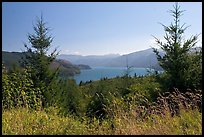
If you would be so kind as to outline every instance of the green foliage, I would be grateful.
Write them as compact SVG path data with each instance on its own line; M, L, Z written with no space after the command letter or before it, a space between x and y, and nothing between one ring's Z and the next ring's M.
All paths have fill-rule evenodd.
M202 89L202 47L197 51L195 52L190 54L190 56L188 56L189 69L186 69L185 71L185 75L181 78L185 79L185 83L184 83L186 87L188 87L192 89Z
M155 101L158 95L158 94L162 92L161 90L161 86L160 85L156 80L154 77L150 76L148 77L144 77L144 78L139 80L138 78L138 82L134 84L131 85L129 89L131 92L132 93L128 96L132 96L133 94L137 94L141 95L145 97L152 102L153 101Z
M202 105L201 101L202 99L202 92L194 91L188 91L184 96L179 93L168 94L164 93L160 98L157 98L156 103L152 101L153 96L148 95L152 92L159 90L159 85L156 81L154 76L146 76L148 77L136 78L131 78L130 92L122 97L121 85L123 78L104 79L94 82L85 84L79 87L73 80L64 80L54 81L57 83L51 83L54 87L49 97L47 96L51 102L50 106L58 106L46 108L40 111L36 111L29 109L21 108L17 109L13 108L9 110L4 108L2 122L3 126L2 130L3 134L101 134L169 134L201 134L202 130L201 122L202 124L200 109ZM179 116L175 115L172 118L171 113L176 109L176 105L183 102L188 107L180 107L180 111ZM6 81L9 75L4 75L3 76L5 88L7 86ZM162 100L166 100L167 104L165 107L166 103L162 103ZM5 70L1 70L6 74ZM146 94L142 92L146 90ZM88 114L86 117L84 113Z
M37 109L41 107L41 92L39 88L35 88L29 72L29 68L25 69L21 71L12 72L9 74L8 75L5 68L2 63L3 70L2 68L2 103L3 108L9 108L20 107L20 106Z
M51 98L56 102L52 104L57 104L60 108L61 109L61 113L66 114L64 115L71 113L69 114L73 114L77 116L81 116L84 115L85 111L85 106L84 97L78 86L74 80L68 80L60 79L54 84L52 85L56 86L52 88L55 89L53 96Z
M170 90L174 88L178 88L181 90L185 90L188 88L194 89L195 88L201 88L201 84L200 83L202 80L200 74L202 74L201 70L202 70L201 66L202 58L202 53L200 50L200 54L191 54L191 51L194 46L195 48L196 42L197 44L198 35L193 36L189 39L187 40L183 40L183 36L184 32L187 28L187 27L184 28L185 24L184 24L180 26L180 18L183 12L180 8L176 2L174 9L175 10L171 10L172 15L174 18L174 24L170 23L172 24L170 26L166 26L162 24L166 33L165 37L163 38L167 41L166 43L160 42L162 41L155 37L158 46L165 52L164 56L160 55L158 50L154 48L153 48L159 62L160 66L164 69L167 76L163 81L169 81L167 82L169 83L166 82L166 88L170 89Z
M93 87L89 90L92 90L90 96L91 96L90 101L87 107L87 116L92 117L90 118L96 117L94 118L100 119L100 120L108 117L108 114L106 110L109 106L111 102L112 98L111 93L112 92L114 91L111 91L111 86L106 82L102 80L96 84L94 88Z

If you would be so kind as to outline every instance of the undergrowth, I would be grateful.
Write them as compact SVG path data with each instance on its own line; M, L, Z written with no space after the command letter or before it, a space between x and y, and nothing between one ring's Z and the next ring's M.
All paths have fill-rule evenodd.
M75 118L71 114L66 116L66 117L59 114L58 115L59 109L55 107L51 107L48 109L38 111L34 110L30 110L26 108L22 108L7 110L3 110L2 119L2 135L12 135L16 134L21 135L106 135L104 134L113 135L144 135L149 134L153 135L160 134L176 135L202 134L202 114L197 109L193 110L189 109L189 110L182 109L179 116L172 117L168 111L165 116L157 115L152 115L148 116L145 120L137 119L134 114L133 110L129 112L122 112L122 110L118 110L113 119L104 120L101 124L97 119L93 119L91 123L89 118L83 116L83 120Z

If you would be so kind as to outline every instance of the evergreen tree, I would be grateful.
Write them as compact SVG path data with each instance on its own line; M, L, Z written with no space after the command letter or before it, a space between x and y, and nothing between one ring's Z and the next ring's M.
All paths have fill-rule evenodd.
M51 46L53 39L51 36L48 36L48 33L50 29L47 26L46 28L46 24L43 19L43 17L41 14L41 19L37 18L37 23L33 26L34 32L34 34L28 34L28 38L29 42L31 45L31 47L30 47L26 44L24 44L27 50L26 52L27 54L25 58L24 57L23 65L26 67L28 67L28 65L31 69L31 76L35 87L39 87L41 89L44 99L47 99L46 98L46 94L49 94L50 88L53 81L56 77L56 75L58 71L51 71L50 69L50 65L54 60L58 54L57 52L56 54L57 49L55 47L55 50L49 55L48 56L48 51ZM45 100L44 101L43 103L45 103Z
M182 90L184 90L188 88L197 88L200 84L201 86L202 76L201 68L202 62L202 53L201 49L199 54L192 54L191 50L195 47L196 43L197 43L198 35L192 36L188 39L186 41L183 37L184 31L189 27L185 27L185 23L182 25L180 25L180 18L182 15L183 11L180 10L180 5L179 7L177 2L174 6L174 10L169 10L172 15L174 19L174 23L173 24L172 22L170 26L161 25L164 27L165 33L164 39L166 40L166 43L163 43L162 41L155 37L157 45L165 52L164 56L162 56L156 48L153 48L154 52L156 55L159 63L162 68L164 69L166 76L165 78L167 82L165 84L168 88L169 90L173 88L178 88Z

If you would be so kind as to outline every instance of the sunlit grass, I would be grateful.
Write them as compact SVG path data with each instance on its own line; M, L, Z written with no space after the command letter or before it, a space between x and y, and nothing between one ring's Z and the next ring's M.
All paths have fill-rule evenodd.
M141 121L139 120L135 120L134 116L133 118L128 117L124 117L119 120L118 126L116 131L115 134L119 134L142 135L193 135L202 134L202 113L201 113L197 110L191 110L185 111L187 110L182 110L180 116L176 116L172 117L168 113L164 116L152 115L145 120Z
M100 125L98 120L96 119L90 124L88 118L84 118L84 121L82 122L78 119L77 119L70 115L64 116L58 114L58 109L53 107L49 111L45 110L39 111L30 110L23 108L14 109L8 110L3 110L2 119L2 134L7 135L14 135L12 134L21 135L72 135L72 134L76 135L80 134L85 135L101 134L99 135L108 134L112 134L119 135L123 134L128 135L149 135L147 134L154 135L158 134L171 135L189 135L202 134L202 114L197 110L182 110L180 116L171 117L170 114L167 114L163 117L156 115L150 115L147 119L143 120L136 119L133 115L125 113L116 113L114 119L110 120L104 120ZM114 123L114 128L111 128L111 123ZM122 112L121 110L117 112Z

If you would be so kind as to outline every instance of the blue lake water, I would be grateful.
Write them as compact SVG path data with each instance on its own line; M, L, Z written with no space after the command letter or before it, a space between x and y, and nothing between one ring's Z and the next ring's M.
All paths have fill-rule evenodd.
M106 78L111 78L119 76L122 76L126 74L127 72L127 68L125 67L92 67L92 69L85 70L81 70L81 73L77 75L76 75L73 77L79 85L80 81L86 82L87 81L93 80L91 81L100 80L101 78L108 77ZM129 75L134 76L136 72L137 77L138 76L144 75L148 74L148 68L130 68L129 71Z

